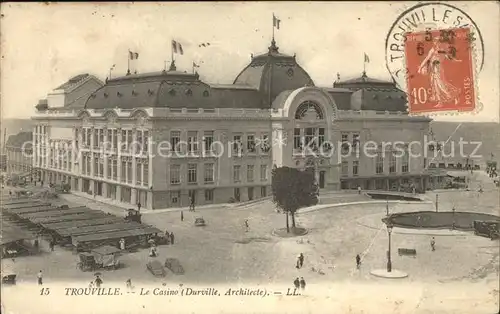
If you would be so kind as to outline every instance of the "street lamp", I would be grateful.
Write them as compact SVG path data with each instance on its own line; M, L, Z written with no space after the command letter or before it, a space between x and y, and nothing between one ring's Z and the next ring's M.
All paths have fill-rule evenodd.
M387 262L387 272L391 272L392 271L391 252L391 235L393 226L388 220L386 226L387 227L388 237L388 243Z
M386 215L389 216L389 206L388 197L386 200Z

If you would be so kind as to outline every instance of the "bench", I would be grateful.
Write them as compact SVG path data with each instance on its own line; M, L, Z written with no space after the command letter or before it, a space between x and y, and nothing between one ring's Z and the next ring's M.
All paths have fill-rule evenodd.
M398 247L398 252L399 256L410 256L415 257L416 255L416 251L415 249L399 248Z

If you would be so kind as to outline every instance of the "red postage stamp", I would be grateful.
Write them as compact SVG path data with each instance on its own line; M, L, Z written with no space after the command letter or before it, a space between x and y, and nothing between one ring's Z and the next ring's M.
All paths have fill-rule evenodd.
M405 51L407 74L407 88L409 112L414 114L447 111L474 111L476 107L476 100L474 52L472 47L473 35L467 27L441 30L430 30L406 34Z

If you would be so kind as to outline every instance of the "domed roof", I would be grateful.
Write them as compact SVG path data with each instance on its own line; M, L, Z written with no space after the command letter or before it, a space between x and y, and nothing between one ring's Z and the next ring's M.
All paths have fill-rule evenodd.
M270 98L269 104L283 91L288 90L294 90L301 87L308 86L314 86L314 83L309 75L296 61L296 57L280 53L275 41L273 38L267 53L252 57L250 64L245 67L236 78L233 83L235 85L242 85L249 86L256 89L261 93Z
M394 111L407 112L407 101L406 94L398 88L394 82L387 81L371 78L366 75L366 72L363 72L362 76L357 78L334 82L333 86L336 88L344 88L353 91L351 98L351 110L364 110L387 111Z

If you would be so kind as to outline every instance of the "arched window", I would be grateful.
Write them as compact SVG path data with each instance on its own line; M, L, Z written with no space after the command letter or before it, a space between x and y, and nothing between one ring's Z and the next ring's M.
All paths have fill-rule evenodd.
M300 119L315 120L323 120L324 118L324 114L322 108L317 103L310 101L306 101L302 103L301 103L298 108L295 115L295 119L302 120Z

